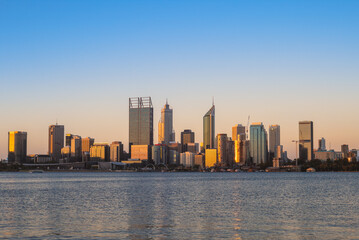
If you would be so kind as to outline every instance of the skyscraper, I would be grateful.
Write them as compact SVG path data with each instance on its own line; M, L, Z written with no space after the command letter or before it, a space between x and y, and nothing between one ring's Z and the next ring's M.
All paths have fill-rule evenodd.
M166 103L164 107L161 111L161 118L158 125L158 141L161 145L163 143L167 145L168 145L170 141L175 141L174 137L173 126L173 110L169 108L169 106L167 100Z
M187 147L188 143L195 143L195 133L188 129L186 129L182 132L181 133L181 140L182 148L182 152L186 152L187 151Z
M211 149L215 148L215 105L213 104L209 111L204 115L203 120L203 138L204 150L207 149Z
M269 148L270 158L272 159L277 154L275 154L277 150L277 146L281 145L280 144L280 126L278 125L270 125L269 128Z
M319 139L318 144L318 151L326 151L326 142L324 138L320 138L322 139Z
M10 131L12 132L8 132L8 162L11 163L24 163L26 162L27 152L27 132L17 131Z
M80 136L74 135L73 134L71 141L71 161L75 162L82 161L82 141Z
M307 160L309 161L313 159L314 158L313 147L313 122L311 121L300 121L299 124L299 159L303 160Z
M64 127L63 125L59 125L55 124L57 125L50 125L49 128L49 137L48 142L49 140L48 151L49 156L50 154L51 161L59 162L59 161L61 157L61 150L64 146Z
M139 97L137 98L129 98L129 145L131 150L131 145L153 145L153 109L152 102L150 97Z
M266 163L268 159L268 148L267 137L267 133L262 123L253 123L250 127L250 155L254 164L257 164Z
M341 144L341 152L343 153L343 157L346 158L348 158L349 150L349 146L347 144L343 144L342 146Z
M232 127L232 139L233 141L237 140L237 136L240 135L240 140L246 140L245 126L240 125L242 124L238 124Z
M83 154L84 153L86 152L89 153L90 151L91 146L95 145L94 144L95 140L94 138L86 137L87 138L82 138L81 150Z
M227 134L217 134L217 150L218 158L217 156L218 162L219 164L223 166L228 166L227 161Z
M114 141L110 146L110 161L115 162L121 162L119 161L123 160L123 146L122 142L118 141Z

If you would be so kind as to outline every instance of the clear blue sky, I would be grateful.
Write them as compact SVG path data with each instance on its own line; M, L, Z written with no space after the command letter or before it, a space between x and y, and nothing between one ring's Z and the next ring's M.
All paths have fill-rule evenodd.
M196 142L202 142L202 117L210 107L213 95L216 103L216 133L230 133L232 125L239 123L247 125L247 116L251 115L251 122L263 122L267 129L269 124L281 124L282 144L292 157L296 151L291 140L298 138L298 120L314 120L315 148L317 139L324 137L336 149L345 142L352 148L358 148L359 122L358 100L359 80L359 1L303 1L81 1L0 1L0 108L1 112L0 131L0 157L7 157L7 132L11 130L23 130L28 132L28 153L47 153L48 125L55 123L56 119L65 126L65 132L94 137L96 141L107 142L121 140L128 146L128 97L151 96L155 106L155 141L157 137L157 124L162 106L167 98L174 111L174 127L179 141L179 132L188 127L196 132Z

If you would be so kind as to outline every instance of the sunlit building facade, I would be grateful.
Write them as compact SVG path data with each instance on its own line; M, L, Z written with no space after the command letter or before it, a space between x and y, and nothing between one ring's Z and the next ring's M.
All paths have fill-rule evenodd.
M267 137L267 133L262 123L253 123L250 127L250 154L252 161L252 163L257 165L260 164L266 163L268 160L268 148Z
M217 149L206 149L205 152L205 165L207 168L212 167L216 165L217 165Z
M90 157L91 161L95 161L108 162L110 159L110 148L108 144L106 143L94 143L90 148Z
M270 125L269 128L269 151L270 157L271 159L275 157L277 149L277 145L278 147L280 144L280 126L278 125Z
M27 152L27 132L19 131L10 131L12 132L8 132L8 163L24 163L26 162Z
M299 124L299 159L307 161L314 159L313 144L313 122L311 121L300 121Z
M55 124L57 125L50 125L49 128L49 135L48 142L49 140L48 153L49 157L50 155L51 161L58 162L59 162L61 156L61 150L64 146L64 127L63 125L59 125Z
M238 124L232 127L232 139L233 141L237 140L239 134L240 137L238 138L241 140L246 140L246 137L245 126L240 125L242 124Z
M161 111L161 118L158 124L158 142L161 144L169 144L169 142L175 141L175 135L173 131L173 111L169 106L167 100L166 103L164 107Z
M82 140L80 136L74 135L73 135L71 139L71 161L75 162L79 162L82 161Z
M150 97L140 97L136 98L129 98L129 147L131 152L131 145L153 145L153 109L152 102Z
M119 161L124 160L123 157L124 154L123 149L123 145L121 141L115 141L110 144L110 161L115 162L121 162Z
M227 166L227 134L217 134L217 152L218 158L217 156L218 163L222 166Z
M215 106L213 105L209 111L204 115L203 120L203 139L204 149L211 149L215 148Z

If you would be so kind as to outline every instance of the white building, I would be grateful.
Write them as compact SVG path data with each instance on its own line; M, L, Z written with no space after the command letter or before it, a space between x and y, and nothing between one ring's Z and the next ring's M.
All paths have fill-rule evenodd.
M192 167L194 166L195 154L191 152L184 152L186 153L181 153L180 156L180 164L181 164L186 167Z

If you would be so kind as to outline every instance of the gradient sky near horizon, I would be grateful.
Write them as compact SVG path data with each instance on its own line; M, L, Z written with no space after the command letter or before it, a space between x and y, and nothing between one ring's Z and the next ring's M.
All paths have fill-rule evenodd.
M0 158L7 158L7 131L22 130L28 132L28 154L47 153L48 126L57 122L66 126L64 132L93 137L98 142L124 141L127 150L128 138L128 97L151 96L154 106L154 135L157 142L157 125L161 110L167 98L174 111L174 126L177 141L183 129L192 129L196 134L196 142L202 142L202 117L211 106L214 95L216 108L216 133L231 133L231 127L238 123L247 125L247 119L250 114L250 122L263 122L268 130L269 124L279 124L281 128L281 142L292 158L295 154L295 145L291 141L298 138L298 121L311 119L314 123L314 147L317 148L317 138L326 137L327 146L339 150L341 144L349 144L349 148L359 148L359 113L358 109L359 71L359 1L306 0L294 1L210 1L124 1L44 1L0 0L0 108L1 112L0 129Z

